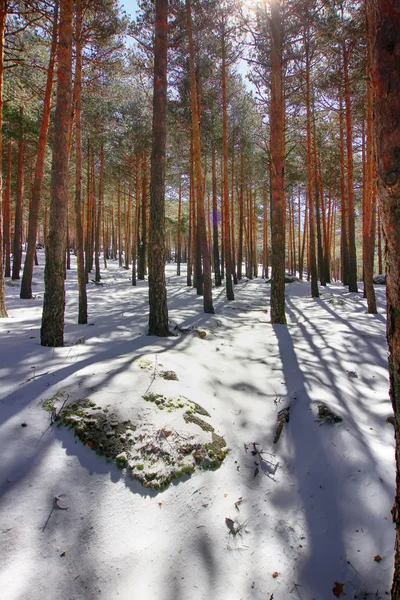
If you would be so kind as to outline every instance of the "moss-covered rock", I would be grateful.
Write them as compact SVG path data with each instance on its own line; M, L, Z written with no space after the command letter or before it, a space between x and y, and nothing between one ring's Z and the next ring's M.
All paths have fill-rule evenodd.
M208 442L204 443L204 437L192 433L177 431L171 428L157 428L154 424L142 421L138 428L129 420L120 421L117 415L105 409L98 407L96 403L87 398L64 405L61 401L66 394L59 393L43 403L43 407L53 413L57 403L61 404L55 414L58 426L64 426L73 430L76 437L83 443L108 460L114 460L119 468L126 468L133 478L148 488L160 491L174 480L193 473L196 469L214 469L220 466L226 456L227 450L225 440L216 434L213 427L198 417L194 413L209 414L202 407L184 397L166 398L160 394L148 393L144 398L159 408L173 409L186 408L184 418L186 422L195 424L211 436Z

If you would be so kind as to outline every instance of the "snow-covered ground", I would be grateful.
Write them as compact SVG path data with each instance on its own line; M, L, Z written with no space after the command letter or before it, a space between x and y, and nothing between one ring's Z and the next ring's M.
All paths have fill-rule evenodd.
M19 287L6 285L9 318L0 322L0 597L5 600L210 600L326 600L345 593L348 598L386 598L391 586L394 533L390 512L394 496L394 457L393 426L385 421L391 413L388 388L384 287L377 285L379 315L368 315L362 294L349 293L338 283L321 290L321 299L311 300L309 283L286 284L288 326L272 326L269 322L269 287L262 279L242 282L235 288L235 300L227 303L223 288L214 289L215 315L203 315L202 300L186 284L186 275L177 278L175 265L167 265L169 315L173 323L207 332L203 340L194 332L164 339L147 336L147 282L132 288L129 273L110 262L101 286L89 285L89 325L77 326L76 271L67 272L66 347L53 349L40 347L40 323L43 294L42 267L35 269L34 301L19 300ZM230 452L219 470L196 472L159 493L147 489L75 439L71 431L53 426L41 403L62 390L73 400L86 397L134 421L144 404L142 397L150 385L153 392L185 396L209 410L216 432L224 436ZM143 358L177 373L179 381L153 380L154 373L138 367ZM332 426L317 421L317 403L323 402L344 420ZM273 444L279 411L290 406L290 416L277 443ZM167 428L174 413L164 413L163 425Z

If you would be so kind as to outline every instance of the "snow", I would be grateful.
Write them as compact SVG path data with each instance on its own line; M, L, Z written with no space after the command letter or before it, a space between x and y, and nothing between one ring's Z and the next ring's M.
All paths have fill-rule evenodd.
M301 281L286 285L287 326L269 324L269 286L261 279L241 282L235 289L235 301L227 302L223 288L214 289L215 316L202 313L202 300L186 283L186 272L177 277L175 264L166 265L170 320L181 327L206 331L204 340L194 332L164 339L147 336L147 282L131 287L130 273L111 261L100 286L89 283L89 326L77 326L77 286L75 270L68 271L65 348L40 347L40 324L43 293L43 266L35 268L33 301L19 300L19 287L6 285L9 318L0 321L0 580L0 596L6 600L72 599L217 600L329 600L336 581L343 584L347 598L387 598L392 579L394 530L391 518L395 480L393 426L385 420L392 412L388 392L387 351L385 336L385 287L376 285L379 315L368 315L362 294L349 293L339 282L321 289L321 299L310 299L310 284ZM41 403L58 392L66 392L71 400L87 397L127 419L156 418L158 426L169 427L177 415L159 412L141 398L149 387L154 392L188 397L210 412L216 433L224 436L230 450L222 466L216 471L198 471L158 493L147 489L75 439L71 431L53 426ZM177 373L179 381L167 381L138 366L143 358ZM323 402L344 420L336 425L320 424L317 419L317 403ZM290 406L290 416L277 443L273 444L279 411Z

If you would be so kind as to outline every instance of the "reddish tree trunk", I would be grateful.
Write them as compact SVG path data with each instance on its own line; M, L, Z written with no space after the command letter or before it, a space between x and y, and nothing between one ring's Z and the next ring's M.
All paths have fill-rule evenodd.
M46 248L46 260L44 277L45 283L45 288L41 332L41 345L46 346L63 346L64 315L65 303L64 271L68 190L69 160L69 134L71 115L72 91L72 42L73 28L72 24L74 4L73 0L61 0L60 4L61 10L60 29L58 50L57 93L52 166L50 220L48 240Z
M373 122L374 118L373 111L373 95L371 71L372 71L372 40L368 30L374 25L371 22L371 17L367 11L367 71L366 94L366 148L365 152L366 156L364 173L363 200L363 260L364 282L364 289L368 307L368 313L373 314L377 313L376 299L373 283L374 253L375 249L376 202L376 166L373 135Z
M20 130L20 138L18 144L18 156L17 179L17 188L15 214L14 228L13 251L12 278L14 280L20 279L20 273L22 257L22 243L23 221L23 203L24 181L24 134L22 121L23 117L23 109L20 107L20 117L21 121Z
M200 242L201 252L203 262L204 280L203 306L205 313L214 313L212 297L211 268L207 240L205 215L204 206L204 195L201 162L200 135L200 119L195 74L194 51L192 22L191 7L190 0L186 0L187 26L187 30L189 45L190 97L191 95L191 108L193 143L193 154L195 173L195 186L196 198L198 238ZM196 273L197 279L200 273Z
M397 481L395 503L393 509L393 516L396 528L394 578L390 597L394 600L400 599L400 209L400 92L400 10L397 0L369 0L367 5L371 20L370 34L374 49L373 74L373 86L375 94L375 110L377 165L378 169L378 191L386 248L387 300L387 338L389 349L389 363L390 391L395 417Z
M37 150L37 154L35 172L30 205L27 242L27 249L21 283L20 299L32 299L32 283L33 271L36 248L36 243L40 204L42 186L44 170L47 137L50 119L51 103L53 85L54 69L57 45L58 19L58 0L56 0L54 6L52 38L46 84L41 125Z
M11 247L10 224L10 219L11 215L10 211L11 203L11 182L12 160L12 139L10 138L8 143L7 160L7 168L6 185L3 200L3 213L4 217L3 228L3 243L5 266L4 274L6 278L11 276Z
M228 146L227 123L228 120L227 113L226 78L226 48L224 22L222 25L222 36L221 40L222 46L222 67L221 74L222 96L222 135L223 157L223 201L224 235L225 276L226 290L226 296L228 300L234 300L233 282L232 279L233 272L231 246L231 229L229 203L228 168Z
M357 279L357 263L355 237L355 219L354 196L353 158L352 125L350 90L348 59L348 52L345 41L343 43L343 63L344 85L345 116L346 118L346 140L347 162L347 195L348 217L348 238L349 268L348 279L349 291L354 292L358 292Z
M2 157L3 141L2 132L3 100L3 82L4 60L4 39L7 11L7 4L6 0L0 0L0 157ZM0 318L6 318L7 314L5 298L4 285L3 258L3 254L2 249L3 245L2 236L2 212L1 207L3 196L3 185L2 160L0 160Z
M311 119L310 92L310 68L309 45L308 39L305 40L306 62L306 108L307 152L307 191L309 215L309 248L311 279L311 297L319 297L316 252L315 221L314 188L314 184L312 158L312 142ZM306 37L309 35L306 32Z
M271 97L270 120L271 138L270 142L271 152L271 238L272 260L271 305L271 323L276 324L286 324L285 309L285 219L286 208L285 203L284 180L285 147L283 82L282 61L282 33L281 0L271 0Z

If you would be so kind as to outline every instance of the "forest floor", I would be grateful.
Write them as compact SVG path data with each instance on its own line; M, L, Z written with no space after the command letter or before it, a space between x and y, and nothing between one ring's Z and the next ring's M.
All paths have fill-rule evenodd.
M393 570L394 528L391 519L395 480L393 426L385 420L392 412L388 392L387 351L385 336L385 287L376 286L380 314L368 315L362 294L349 293L340 283L321 288L321 299L311 299L308 282L286 284L287 326L271 326L268 315L270 286L261 279L243 281L235 287L235 301L226 302L224 288L214 289L215 315L203 315L201 301L172 264L166 266L170 320L188 332L164 339L147 336L147 282L131 287L130 274L111 261L100 285L88 284L89 325L77 325L77 290L75 269L67 273L65 348L40 347L40 324L43 295L43 266L35 268L33 301L19 300L19 286L6 285L9 318L0 321L0 596L5 600L210 600L327 600L345 595L349 598L388 598ZM67 401L87 398L130 422L155 419L164 432L176 425L176 412L160 411L142 398L149 389L161 395L190 399L208 410L216 433L224 437L229 451L220 469L197 471L160 491L147 488L75 438L71 430L53 425L42 403L62 393ZM321 401L343 421L329 424L317 416ZM291 407L278 442L274 443L280 410ZM161 367L177 374L176 381L157 376Z

